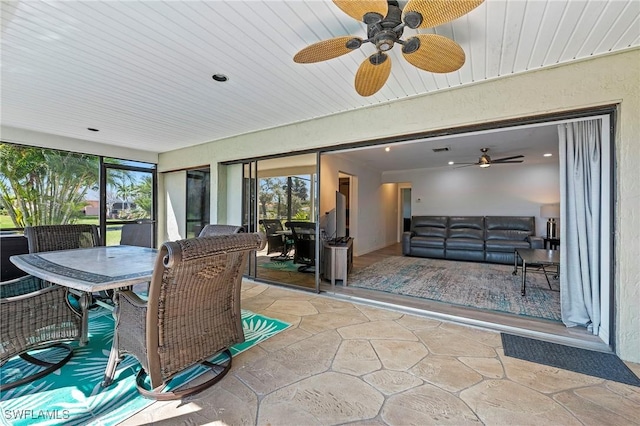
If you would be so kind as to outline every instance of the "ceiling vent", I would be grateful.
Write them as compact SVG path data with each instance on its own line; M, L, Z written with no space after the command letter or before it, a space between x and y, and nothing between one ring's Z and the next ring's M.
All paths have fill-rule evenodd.
M433 148L433 152L437 153L442 152L446 152L450 151L450 148L448 147L442 147L440 148Z

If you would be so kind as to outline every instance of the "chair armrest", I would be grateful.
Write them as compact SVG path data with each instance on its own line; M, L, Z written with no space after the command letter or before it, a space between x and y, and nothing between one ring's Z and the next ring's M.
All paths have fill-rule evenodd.
M55 292L68 293L68 290L66 288L56 285L52 285L47 287L38 289L25 293L8 296L3 293L0 299L1 303L11 303L23 301L27 301L31 299L38 299L43 295L51 292Z
M31 275L27 275L16 279L0 282L0 298L12 297L34 292L47 287L41 279Z
M402 239L402 249L403 255L405 255L409 254L411 250L410 247L410 242L415 232L411 232L407 231L408 232L403 232Z
M542 237L534 236L528 236L527 239L532 249L542 249L544 246L544 241Z
M131 305L136 308L146 309L147 305L147 301L143 299L137 294L130 290L119 291L119 297L126 300Z

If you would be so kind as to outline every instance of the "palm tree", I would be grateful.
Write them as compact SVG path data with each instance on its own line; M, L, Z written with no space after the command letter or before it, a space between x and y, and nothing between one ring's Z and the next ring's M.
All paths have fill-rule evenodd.
M83 208L86 204L85 197L88 191L96 187L99 179L99 160L97 156L79 154L33 147L27 147L0 142L0 201L8 213L16 227L51 224L62 224L71 223L80 216Z

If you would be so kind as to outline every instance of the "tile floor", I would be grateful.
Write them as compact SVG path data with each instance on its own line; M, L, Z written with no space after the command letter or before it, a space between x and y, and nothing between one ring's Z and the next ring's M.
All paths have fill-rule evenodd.
M128 425L155 424L278 425L325 425L342 424L375 425L479 424L496 425L623 425L640 424L640 388L625 385L503 356L500 333L374 307L336 300L320 295L245 281L242 294L242 307L292 323L290 328L234 358L233 369L223 380L206 391L182 401L157 402L121 424ZM627 364L639 376L640 364Z

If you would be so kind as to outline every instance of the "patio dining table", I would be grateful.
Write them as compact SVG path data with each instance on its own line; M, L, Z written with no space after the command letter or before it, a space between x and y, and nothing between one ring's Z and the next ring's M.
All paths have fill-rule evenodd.
M108 290L113 290L151 281L158 250L151 248L122 245L117 246L106 246L16 255L10 257L11 262L24 271L39 278L68 288L80 297L84 335L81 340L81 344L86 344L88 340L87 332L88 310L91 293Z

